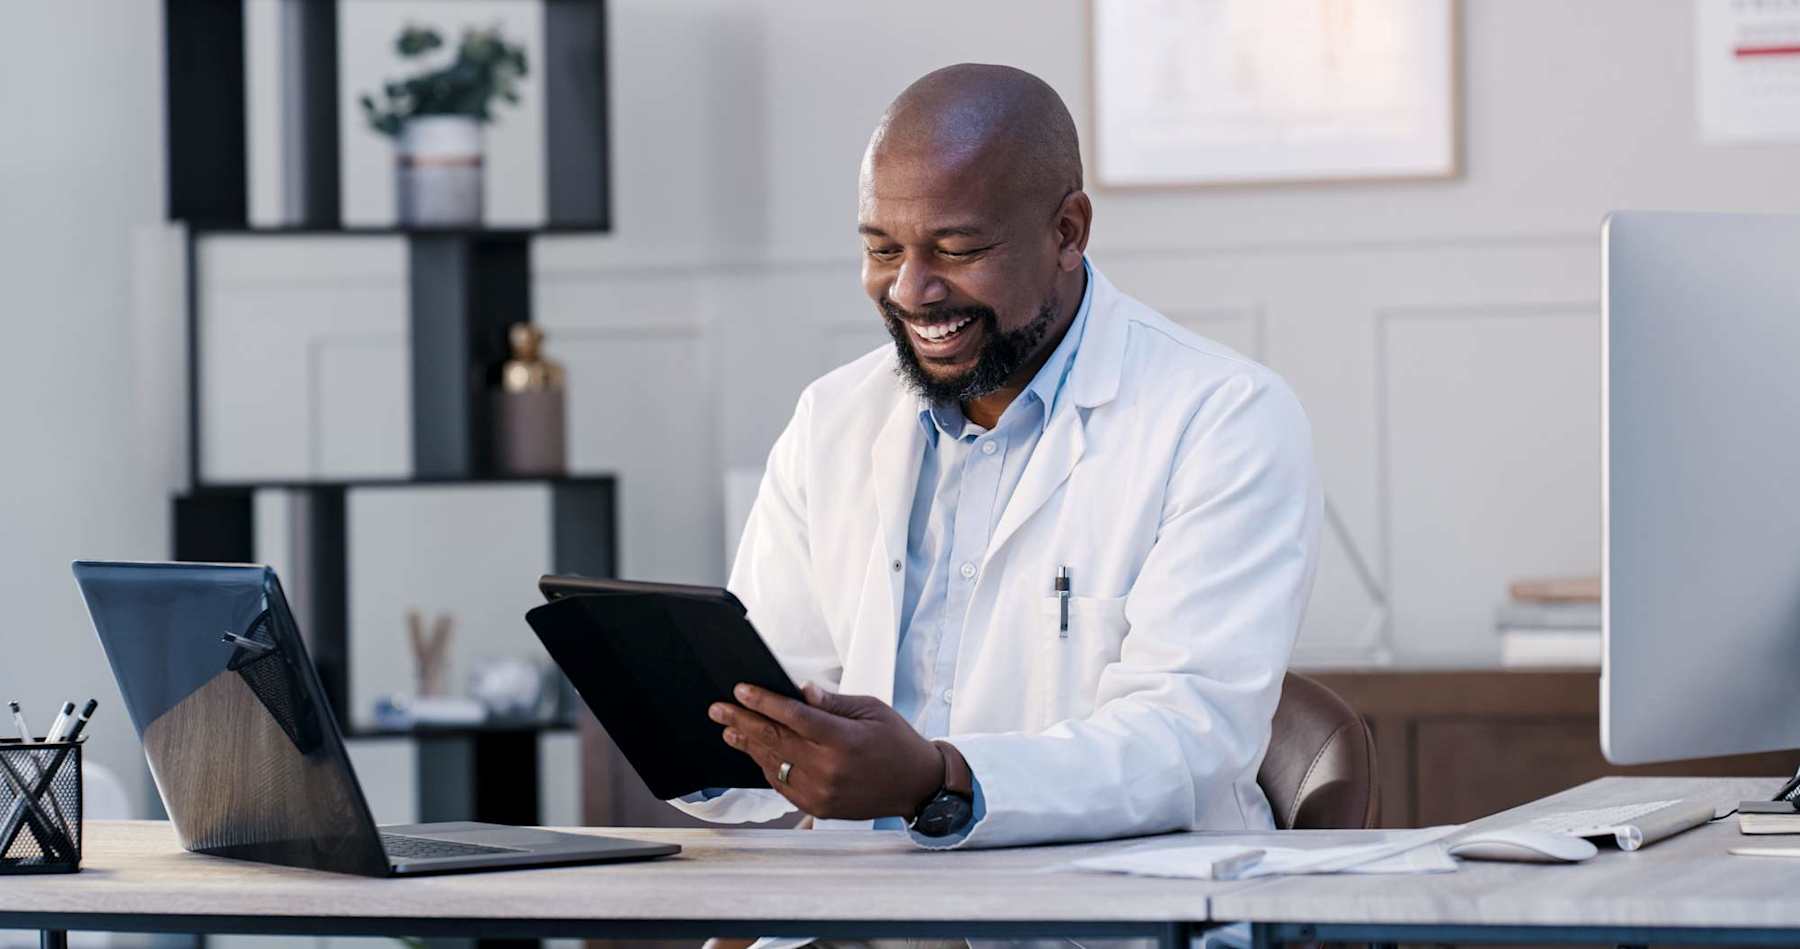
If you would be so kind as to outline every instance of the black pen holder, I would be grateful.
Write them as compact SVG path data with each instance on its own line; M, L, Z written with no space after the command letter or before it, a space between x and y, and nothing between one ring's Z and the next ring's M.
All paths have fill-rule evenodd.
M81 742L25 743L15 739L0 739L0 874L77 872L80 868L83 793L82 789Z

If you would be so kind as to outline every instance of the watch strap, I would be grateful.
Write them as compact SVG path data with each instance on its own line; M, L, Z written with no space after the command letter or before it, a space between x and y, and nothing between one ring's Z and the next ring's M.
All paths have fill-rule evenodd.
M941 791L954 793L972 800L974 791L972 771L966 760L954 745L944 740L934 740L933 744L937 746L944 761L944 775Z

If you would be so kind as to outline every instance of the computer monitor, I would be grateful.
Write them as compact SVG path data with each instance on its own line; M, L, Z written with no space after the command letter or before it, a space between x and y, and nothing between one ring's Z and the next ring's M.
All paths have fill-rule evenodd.
M1602 230L1602 549L1604 666L1601 681L1601 744L1608 761L1629 764L1800 747L1800 216L1643 212L1616 212Z

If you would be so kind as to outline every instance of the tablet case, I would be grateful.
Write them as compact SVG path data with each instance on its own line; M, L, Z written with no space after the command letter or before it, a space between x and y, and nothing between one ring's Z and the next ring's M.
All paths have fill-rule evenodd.
M706 715L713 702L733 702L732 687L745 681L802 702L802 696L734 601L702 599L666 593L612 593L566 596L528 611L525 619L641 779L659 799L673 799L707 788L767 788L767 779L751 757L723 743L721 727Z

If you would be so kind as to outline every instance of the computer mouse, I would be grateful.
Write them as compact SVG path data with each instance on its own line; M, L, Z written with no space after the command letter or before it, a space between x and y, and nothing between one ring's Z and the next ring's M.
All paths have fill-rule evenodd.
M1597 846L1585 839L1553 832L1516 827L1476 832L1457 840L1448 847L1448 852L1455 857L1467 859L1550 863L1583 861L1598 854Z

